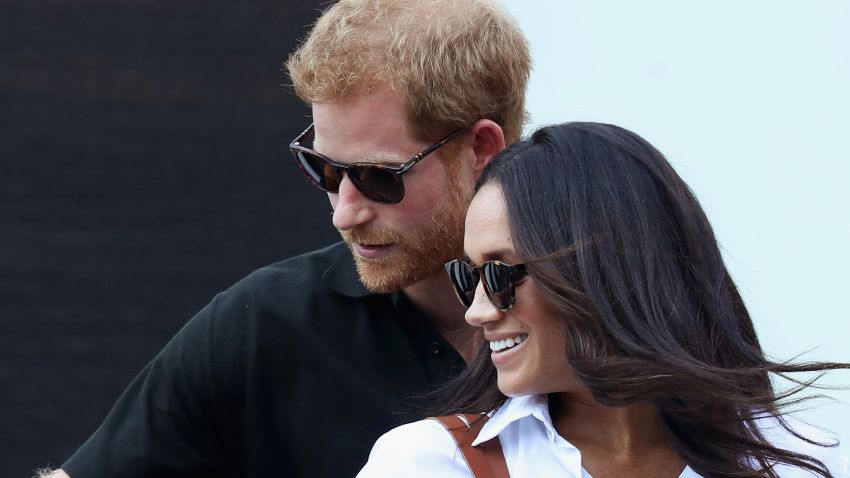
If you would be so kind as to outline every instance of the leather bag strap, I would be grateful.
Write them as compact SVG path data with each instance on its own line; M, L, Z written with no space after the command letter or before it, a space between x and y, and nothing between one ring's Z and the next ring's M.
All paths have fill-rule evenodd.
M452 416L431 417L443 425L453 437L464 457L472 473L474 478L509 478L506 462L498 436L473 447L472 443L489 417L485 415L467 414L459 414Z

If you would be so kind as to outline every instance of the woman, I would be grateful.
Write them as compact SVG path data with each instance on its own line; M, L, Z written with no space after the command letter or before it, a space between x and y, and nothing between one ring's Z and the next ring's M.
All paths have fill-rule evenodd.
M846 455L822 432L781 415L784 406L801 402L789 393L774 393L768 375L847 368L845 363L775 363L765 357L744 304L726 268L709 223L693 194L658 151L635 134L610 124L574 123L544 128L502 153L483 173L466 218L465 250L469 259L446 264L459 297L467 308L466 321L482 330L488 346L462 376L450 384L444 414L490 412L473 445L498 437L510 472L513 477L744 477L849 476ZM393 429L378 440L360 477L413 476L468 477L471 473L451 436L437 421L425 420Z

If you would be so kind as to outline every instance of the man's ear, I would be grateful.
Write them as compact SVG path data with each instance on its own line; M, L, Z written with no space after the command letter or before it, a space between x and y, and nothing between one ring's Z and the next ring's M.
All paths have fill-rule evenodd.
M502 128L496 123L491 120L485 119L480 119L473 124L470 128L470 142L474 156L473 169L474 181L478 179L484 169L492 160L497 154L506 148L504 134Z

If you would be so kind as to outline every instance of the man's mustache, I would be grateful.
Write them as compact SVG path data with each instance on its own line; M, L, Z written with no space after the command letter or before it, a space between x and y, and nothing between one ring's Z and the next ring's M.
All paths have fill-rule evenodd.
M371 228L355 228L347 230L341 230L339 231L346 243L350 244L354 243L365 244L383 244L400 242L404 239L402 235L389 229L369 227Z

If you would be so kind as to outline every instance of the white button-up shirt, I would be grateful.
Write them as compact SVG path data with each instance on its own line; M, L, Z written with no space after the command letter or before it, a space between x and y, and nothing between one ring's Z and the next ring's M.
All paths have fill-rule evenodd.
M498 436L503 450L510 475L514 478L541 477L593 478L582 466L581 452L556 432L549 413L546 395L510 398L482 428L473 445ZM396 427L382 436L374 445L367 464L357 476L361 478L417 477L470 478L471 473L462 455L449 432L436 420L424 420ZM826 448L815 446L794 437L768 418L761 422L770 420L774 427L764 423L759 424L767 439L777 446L813 456L821 460L836 478L850 478L846 447ZM793 428L804 436L819 442L834 441L819 430L794 420ZM775 468L781 478L809 478L815 476L805 470L782 466ZM701 478L691 467L685 467L679 478Z

